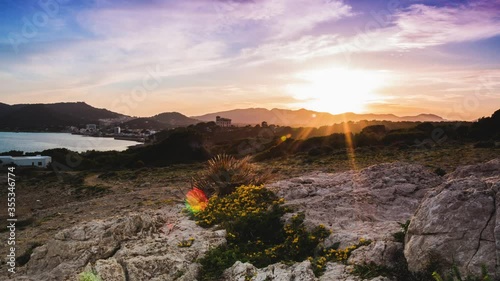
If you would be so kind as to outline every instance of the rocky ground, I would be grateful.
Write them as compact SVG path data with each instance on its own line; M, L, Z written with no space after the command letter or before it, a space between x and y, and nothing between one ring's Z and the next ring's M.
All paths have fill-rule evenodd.
M225 272L224 277L226 281L263 280L361 280L350 274L353 264L373 263L390 267L395 255L403 249L411 269L420 270L428 263L429 257L438 254L440 259L445 262L454 261L464 273L477 273L482 264L487 266L491 274L500 277L500 216L496 215L500 204L500 158L486 163L461 168L441 178L423 166L399 162L372 166L362 170L336 173L314 173L273 183L269 187L286 200L289 207L306 213L306 224L314 225L323 224L332 230L332 234L324 244L330 245L340 241L342 247L352 244L362 238L374 240L372 244L355 250L349 260L349 265L329 263L323 276L316 278L308 261L292 265L275 264L259 270L252 265L238 262ZM14 276L14 280L77 280L77 274L92 267L106 280L194 280L199 268L195 261L210 248L225 242L225 230L206 229L196 226L182 211L182 204L167 204L154 211L133 212L104 219L87 221L57 232L42 245L35 248L28 263ZM410 219L411 223L405 246L391 235L400 230L400 223ZM193 244L189 247L179 247L179 243L194 238ZM388 280L382 276L372 280Z

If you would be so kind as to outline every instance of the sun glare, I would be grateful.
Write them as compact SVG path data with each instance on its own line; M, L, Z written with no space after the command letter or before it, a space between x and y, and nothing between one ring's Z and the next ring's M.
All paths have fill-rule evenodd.
M377 101L381 101L381 97L375 92L384 85L385 77L384 72L333 68L329 69L313 70L300 73L295 77L300 81L287 86L287 91L298 101L294 106L301 107L313 110L333 113L356 112L363 112L366 104Z

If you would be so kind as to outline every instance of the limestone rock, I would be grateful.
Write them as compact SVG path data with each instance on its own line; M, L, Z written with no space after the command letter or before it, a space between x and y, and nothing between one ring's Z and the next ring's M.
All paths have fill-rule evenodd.
M390 268L394 266L397 255L399 253L404 249L402 243L391 241L375 241L369 245L359 248L353 251L348 261L351 264L373 264Z
M126 281L126 278L125 273L122 266L119 264L115 258L111 258L109 259L96 261L95 268L95 270L97 274L102 280L109 281Z
M317 280L312 270L311 264L309 260L289 266L281 263L274 264L262 269L258 269L248 263L237 262L230 268L225 271L223 277L223 281L245 281L249 280L256 281L264 281L268 280L281 281L293 281L297 280L306 281L315 281Z
M462 167L448 177L448 181L435 190L429 193L416 212L410 223L408 234L406 238L405 253L410 270L415 271L423 270L431 260L438 260L442 265L443 269L449 268L453 264L457 265L463 275L473 274L478 275L481 271L481 265L485 265L491 275L500 278L500 214L500 161L494 160L487 163L473 166Z
M76 280L77 275L86 269L94 269L105 280L117 281L126 280L176 280L194 281L199 271L199 266L195 263L208 249L225 243L225 230L215 231L199 227L191 220L181 213L182 205L169 207L158 213L153 214L149 213L131 214L124 217L89 222L62 231L57 234L43 246L36 248L30 260L25 267L21 268L15 280ZM178 247L180 242L191 237L196 239L191 247Z
M422 166L404 163L392 163L377 165L358 171L352 171L333 174L321 173L312 174L302 178L279 181L269 187L287 201L287 205L299 211L304 211L306 215L306 225L310 226L323 224L332 230L333 234L326 241L327 247L337 242L341 242L340 248L346 247L358 242L360 238L385 241L393 240L392 234L400 230L399 222L403 223L410 219L423 198L426 192L442 183L442 179Z
M341 264L328 262L326 265L326 269L323 275L319 277L318 281L334 281L332 280L341 281L360 281L364 279L351 275L350 272L352 270L352 266ZM384 277L375 277L369 281L392 281L388 278Z

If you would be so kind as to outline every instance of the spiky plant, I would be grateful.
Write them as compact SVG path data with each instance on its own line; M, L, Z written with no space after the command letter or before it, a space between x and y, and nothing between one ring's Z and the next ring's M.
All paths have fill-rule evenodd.
M248 156L242 159L236 159L235 157L225 154L220 154L209 160L204 171L194 178L194 186L204 191L209 196L215 195L224 196L233 192L238 187L244 185L260 185L266 183L270 178L270 173L258 171L256 166L250 162L251 158Z

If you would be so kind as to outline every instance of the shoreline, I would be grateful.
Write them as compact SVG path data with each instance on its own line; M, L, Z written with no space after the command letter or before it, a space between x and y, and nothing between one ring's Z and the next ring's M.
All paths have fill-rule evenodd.
M5 138L2 138L2 144L0 147L0 154L7 154L13 151L20 152L27 154L35 153L55 149L65 149L79 153L95 150L104 152L109 151L125 151L131 148L143 147L145 143L134 138L124 139L115 138L115 136L95 136L79 134L74 134L67 132L14 132L0 131L0 136L5 134ZM42 133L47 134L46 138ZM36 133L41 135L31 135ZM60 134L58 136L52 134ZM75 137L71 137L73 134Z

